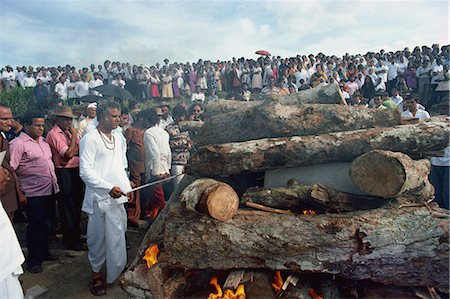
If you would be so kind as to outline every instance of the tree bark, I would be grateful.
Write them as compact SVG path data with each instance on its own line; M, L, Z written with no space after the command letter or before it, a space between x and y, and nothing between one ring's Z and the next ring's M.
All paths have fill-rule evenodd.
M284 187L268 189L258 187L249 189L242 195L241 203L251 202L278 209L291 210L294 212L301 212L305 210L313 210L316 212L345 212L357 210L378 208L388 202L384 199L374 196L356 195L339 191L321 184L307 185L296 183Z
M429 161L425 159L414 161L408 156L402 153L382 150L373 150L357 158L351 163L350 172L351 179L355 185L363 191L369 194L385 198L398 198L413 202L425 202L433 198L434 192L434 188L429 181L428 178L430 171L431 165Z
M325 214L310 216L287 215L256 211L240 210L229 222L220 222L204 216L187 218L173 211L170 221L165 222L163 259L170 265L192 269L205 269L210 268L218 270L262 268L277 270L284 270L328 273L355 280L370 280L381 283L402 286L428 286L448 289L449 261L449 219L434 218L427 207L402 208L389 207L365 211L352 212L341 214Z
M208 215L213 218L222 221L227 221L233 217L238 210L239 202L239 198L235 191L228 184L211 179L204 178L196 180L192 183L181 193L180 198L181 202L184 203L187 210L199 212Z
M295 94L291 94L282 96L275 100L269 99L266 101L273 102L277 102L283 105L316 104L341 104L345 102L342 93L337 85L330 84L328 85L301 91ZM247 101L224 100L217 100L215 101L210 101L205 107L205 112L208 117L235 111L244 111L255 107L265 102L261 100L246 102Z
M314 135L335 132L346 131L376 127L391 127L402 123L401 117L398 111L390 109L379 110L355 106L349 106L318 104L292 105L288 106L271 102L267 102L252 109L217 115L210 118L198 132L196 141L198 145L217 144L245 141L266 138Z
M424 151L444 149L449 143L449 136L450 128L448 122L440 121L432 121L409 125L402 125L389 128L379 128L324 134L316 136L299 136L254 140L245 142L203 146L194 153L187 167L188 173L196 173L202 176L224 175L263 171L270 169L293 167L332 162L349 162L361 155L373 149L378 149L402 152L409 154L416 154Z

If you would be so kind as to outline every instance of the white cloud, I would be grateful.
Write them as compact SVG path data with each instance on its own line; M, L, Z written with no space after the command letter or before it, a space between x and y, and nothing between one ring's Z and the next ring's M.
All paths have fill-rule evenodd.
M395 2L367 1L279 1L265 2L255 1L215 2L99 1L94 4L90 1L40 1L41 13L37 14L26 6L29 2L20 3L8 0L0 2L0 65L13 64L55 65L68 63L80 66L103 63L105 59L125 61L135 64L153 64L167 57L172 61L196 61L200 58L214 60L228 60L234 57L256 58L255 50L266 49L276 55L287 56L322 52L327 54L362 53L369 51L377 51L384 47L387 51L435 43L448 44L448 1L399 1Z

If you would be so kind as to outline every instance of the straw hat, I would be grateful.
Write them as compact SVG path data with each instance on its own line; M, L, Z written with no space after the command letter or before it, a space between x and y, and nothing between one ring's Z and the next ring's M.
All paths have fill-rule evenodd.
M54 112L53 115L54 116L58 116L70 118L76 118L78 117L73 114L71 107L65 106L61 107L57 107Z

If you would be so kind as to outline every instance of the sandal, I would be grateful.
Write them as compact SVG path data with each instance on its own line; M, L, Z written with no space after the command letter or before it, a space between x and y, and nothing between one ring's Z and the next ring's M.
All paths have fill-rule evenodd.
M95 296L102 296L106 294L106 284L103 277L101 276L97 276L99 277L93 277L89 285L89 289L91 293Z

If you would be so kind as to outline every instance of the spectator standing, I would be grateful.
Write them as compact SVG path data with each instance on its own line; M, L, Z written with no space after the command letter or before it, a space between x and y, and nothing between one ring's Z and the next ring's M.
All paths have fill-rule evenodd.
M418 67L416 72L416 76L418 80L418 95L424 104L427 104L430 91L430 83L432 68L431 69L429 58L424 58L423 64Z
M430 117L429 113L424 110L420 109L418 109L418 97L416 94L412 94L411 97L406 100L406 108L408 109L403 112L402 113L402 117L411 118L425 119Z
M63 242L67 249L79 251L87 250L86 246L82 244L80 236L81 234L80 226L83 183L79 175L79 140L77 136L77 129L72 126L72 119L76 118L70 107L57 107L53 115L55 121L55 125L47 134L46 139L52 151L52 157L56 170L56 174L61 193L57 197L61 220L63 236Z
M101 270L102 266L106 261L106 282L113 283L125 267L127 258L125 238L126 226L126 215L124 203L128 201L125 192L132 190L124 168L123 151L125 147L121 144L124 140L111 131L119 126L121 112L120 105L114 102L108 102L99 106L97 110L99 123L96 129L89 132L80 140L80 175L86 186L82 210L88 214L87 240L89 261L92 268L92 279L89 286L91 293L96 296L106 294L106 284Z
M146 182L155 182L162 179L168 178L170 174L171 160L171 152L169 144L169 134L163 129L158 126L160 120L157 112L153 109L149 109L142 113L148 127L144 134L145 164ZM147 194L146 196L149 200L144 209L148 220L153 221L165 206L165 200L167 200L169 195L164 189L168 184L160 182L143 190Z
M28 250L27 265L27 269L32 273L38 273L43 271L42 266L42 260L56 260L56 257L49 253L48 248L48 238L50 233L51 223L51 213L55 204L55 194L59 192L55 170L52 160L51 150L49 145L42 136L44 131L44 124L45 120L43 115L35 112L30 112L24 115L23 122L26 131L21 134L11 142L11 166L16 172L18 179L21 192L26 196L26 206L25 211L28 219L27 234L27 246Z
M20 203L25 203L25 198L21 192L19 192L18 184L16 174L13 168L10 164L10 150L9 143L5 135L6 132L10 131L13 119L13 115L11 109L7 106L0 104L0 152L6 151L6 154L1 164L2 170L7 170L9 181L8 179L4 188L3 187L3 192L0 193L0 199L4 208L10 219L12 221L15 212L18 208L19 201L20 199Z
M5 87L5 90L8 90L17 86L16 77L16 75L13 69L10 65L7 65L5 69L1 74L2 79Z
M96 116L97 103L94 102L89 104L86 109L86 118L85 118L81 121L80 122L77 131L78 138L82 139L81 138L83 137L83 133L85 129L88 125Z

